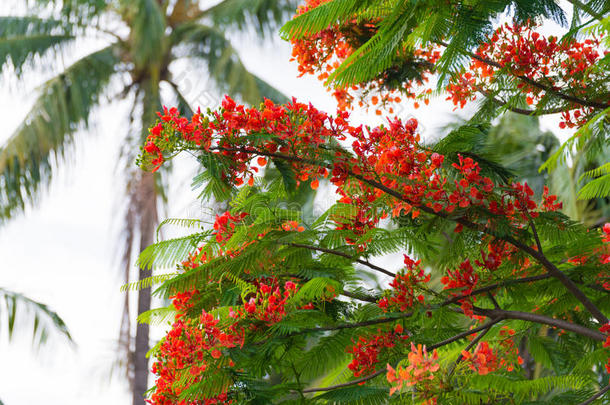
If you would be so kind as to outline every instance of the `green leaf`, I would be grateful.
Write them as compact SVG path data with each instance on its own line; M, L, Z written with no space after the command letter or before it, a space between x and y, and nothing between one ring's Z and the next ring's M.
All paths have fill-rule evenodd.
M0 149L0 220L11 217L15 212L24 208L26 202L32 202L35 198L40 186L48 183L51 178L54 161L61 161L67 146L72 143L74 133L82 126L87 125L90 112L99 101L105 87L114 71L117 59L115 46L110 46L85 57L76 62L59 75L45 83L40 90L40 94L24 121Z
M50 52L59 50L76 39L71 24L61 20L45 19L32 16L15 17L11 16L0 16L0 71L10 65L15 68L15 72L18 78L22 74L25 66L31 66L37 61L36 57L43 57Z
M610 196L610 174L607 174L589 182L582 187L578 194L578 200L585 200L597 198L602 198Z
M317 401L327 401L324 403L337 404L368 405L378 405L387 404L389 388L385 387L365 386L362 387L356 386L329 391L313 398Z
M226 28L234 26L242 30L247 30L254 26L260 34L269 34L274 30L294 12L299 2L294 0L224 0L212 7L211 7L204 12L204 16L210 17L215 24L220 27Z
M137 266L143 269L162 268L169 268L174 266L180 262L186 260L189 253L195 251L199 244L210 232L203 232L183 237L165 240L146 247L141 253L137 261Z
M258 105L264 98L268 98L277 103L283 103L290 101L282 93L251 72L245 67L238 54L222 31L215 28L202 25L190 25L182 27L172 34L171 40L175 47L175 57L184 57L198 61L203 61L208 67L210 74L221 91L225 92L234 97L240 97L246 102L252 105Z
M5 319L7 322L6 326L0 324L0 328L6 328L10 340L15 332L16 325L22 325L29 322L32 326L32 334L33 344L38 347L46 342L49 335L55 332L72 343L72 338L64 321L60 316L46 305L31 299L19 293L0 288L0 320ZM6 318L2 313L7 313Z
M272 159L272 161L280 173L281 175L286 192L291 193L295 192L297 185L295 173L289 163L279 159Z

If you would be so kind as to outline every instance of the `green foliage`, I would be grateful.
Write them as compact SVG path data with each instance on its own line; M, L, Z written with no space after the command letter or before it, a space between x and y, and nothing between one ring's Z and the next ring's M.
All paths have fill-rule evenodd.
M111 76L115 71L115 65L117 61L116 48L111 46L84 57L66 69L63 73L48 81L41 87L40 94L29 113L27 121L23 122L0 149L0 219L4 220L12 216L14 212L23 209L26 203L35 199L39 187L50 180L54 168L53 163L63 158L67 147L71 145L74 133L87 124L91 109L98 103Z
M0 19L0 71L5 71L7 66L13 67L18 77L22 75L25 67L33 65L36 57L42 57L63 48L74 40L73 28L68 24L59 20L37 18L32 16L16 17L3 15Z
M159 269L173 267L181 261L186 260L188 253L192 252L197 247L199 242L211 233L208 231L174 239L164 240L145 248L140 255L137 264L140 268L148 269L157 268Z
M222 32L218 28L198 25L187 25L176 31L173 35L172 41L176 44L177 55L183 55L191 59L204 61L211 76L222 91L235 96L239 96L245 101L251 104L257 104L265 97L278 102L284 102L288 99L281 93L256 75L247 70L236 51Z
M374 387L368 386L366 387L349 387L328 392L318 396L314 397L315 402L327 404L342 404L365 405L387 404L388 389L384 387Z
M31 299L19 293L0 288L0 322L1 320L0 330L5 329L9 340L13 338L17 330L25 324L31 324L32 343L35 347L39 347L47 342L50 335L57 334L72 343L72 338L65 323L60 316L46 305Z
M292 0L283 1L269 0L224 0L205 11L205 15L210 17L216 26L227 27L236 26L242 30L254 27L261 33L268 34L276 28L293 14L299 2Z

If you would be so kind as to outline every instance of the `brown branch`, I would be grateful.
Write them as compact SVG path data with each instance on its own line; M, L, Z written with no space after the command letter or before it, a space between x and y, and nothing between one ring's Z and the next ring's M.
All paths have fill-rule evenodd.
M506 241L531 256L543 266L549 274L558 279L583 305L593 316L599 323L604 324L609 323L608 319L597 307L578 287L574 282L570 279L546 257L543 253L538 251L508 235L501 235L481 224L477 224L463 217L454 218L443 212L436 212L431 208L424 205L419 205L405 197L399 192L375 180L348 171L349 175L385 193L411 205L422 211L435 216L456 222L470 229L484 233L500 240ZM256 154L296 162L305 163L320 167L332 168L332 165L324 165L311 159L241 147L236 148L216 147L211 149Z
M327 326L311 328L302 330L293 334L286 335L287 337L302 334L315 332L332 331L338 330L347 329L370 326L394 321L410 317L413 315L413 312L408 312L395 317L391 317L375 319L356 323L347 323L331 326Z
M596 330L593 330L586 327L559 319L553 318L538 314L525 312L497 309L485 309L474 307L473 312L479 315L485 316L493 319L496 318L520 320L547 325L570 331L597 341L605 341L606 335Z
M473 88L484 96L488 98L498 105L505 108L511 112L523 115L532 116L537 116L555 114L563 112L564 108L560 108L541 110L536 110L524 109L508 105L508 102L497 98L493 96L491 92L481 87L466 81L467 80L463 80L463 83L473 86Z
M539 252L542 254L543 252L542 245L539 237L537 231L535 224L532 218L528 215L529 220L532 230L533 235Z
M609 391L610 391L610 385L607 385L606 387L599 391L591 397L588 399L584 401L577 405L588 405L592 403L597 399L601 397Z
M288 243L278 242L279 244L316 251L330 254L346 258L368 267L374 270L382 273L392 277L397 275L385 269L371 263L365 260L355 258L345 253L331 249L310 245L301 244L297 243Z
M471 296L477 295L495 290L495 289L507 286L513 284L525 283L548 279L552 277L549 273L540 275L527 277L512 280L507 280L503 282L494 284L488 286L473 290L470 294L457 296L447 300L442 303L441 306L445 306L459 301L467 298Z
M501 309L498 303L492 293L488 291L487 294L488 298L492 301L493 304L496 309Z

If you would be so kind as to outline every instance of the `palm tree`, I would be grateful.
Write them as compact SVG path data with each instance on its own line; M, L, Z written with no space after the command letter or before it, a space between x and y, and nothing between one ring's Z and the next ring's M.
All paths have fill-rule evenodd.
M30 6L25 16L0 16L0 71L18 78L50 65L53 76L40 87L36 101L25 119L0 150L0 221L9 219L37 200L40 191L51 179L57 162L62 162L76 136L85 132L93 117L92 111L106 100L127 99L134 102L129 117L130 129L125 132L124 144L127 180L126 195L128 205L124 220L124 246L123 259L126 281L128 281L131 255L152 243L156 226L164 173L152 175L133 168L133 159L155 118L155 113L164 104L178 105L183 114L193 114L187 98L176 81L176 61L188 60L200 77L210 77L219 91L224 91L249 103L257 103L266 97L282 103L286 97L246 69L225 33L229 30L264 33L273 29L296 8L291 0L225 0L210 8L205 8L196 0L23 0L22 4ZM132 352L130 373L134 404L144 404L142 394L147 390L148 368L146 356L149 346L148 324L137 325L133 343L128 307L129 299L125 296L125 311L122 319L121 341ZM62 69L58 68L57 58L70 58L71 52L93 38L101 46ZM150 309L150 288L139 291L137 312L142 313ZM141 269L138 279L146 278L150 273ZM161 92L162 85L169 90Z

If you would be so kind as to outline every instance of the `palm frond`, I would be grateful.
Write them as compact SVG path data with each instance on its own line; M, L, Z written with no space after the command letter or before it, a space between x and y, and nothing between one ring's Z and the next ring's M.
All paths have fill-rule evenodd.
M13 16L0 16L0 72L9 66L13 67L17 77L21 76L26 66L32 65L36 57L42 57L50 52L59 50L75 39L72 26L65 21L49 19L44 19L32 16L17 17Z
M165 45L165 38L166 20L163 11L159 2L155 0L134 0L136 1L124 2L124 8L123 13L131 28L131 48L135 64L140 68L146 68L150 69L153 66L159 67L161 55L163 55L162 49Z
M260 34L268 34L273 31L294 13L299 2L295 0L225 0L206 10L203 15L210 18L218 27L229 27L234 26L241 30L254 26Z
M9 218L16 212L24 208L25 204L35 199L41 185L48 183L51 178L53 161L62 160L66 146L71 144L73 135L80 126L86 125L91 110L97 104L104 89L114 71L117 60L114 46L110 46L85 57L76 62L59 75L45 83L40 90L40 95L24 121L0 149L0 219Z
M259 77L251 72L245 67L238 54L224 34L216 28L201 25L187 27L174 35L175 51L180 55L184 54L204 62L216 84L221 90L233 96L239 97L249 104L256 105L261 102L264 98L268 98L278 103L288 102L288 98L279 91Z
M48 337L55 332L72 343L72 338L65 323L60 316L46 305L31 299L22 294L0 288L0 320L3 321L0 327L7 330L8 338L11 339L14 335L16 329L16 325L30 323L32 327L31 331L33 344L39 346L47 342Z

